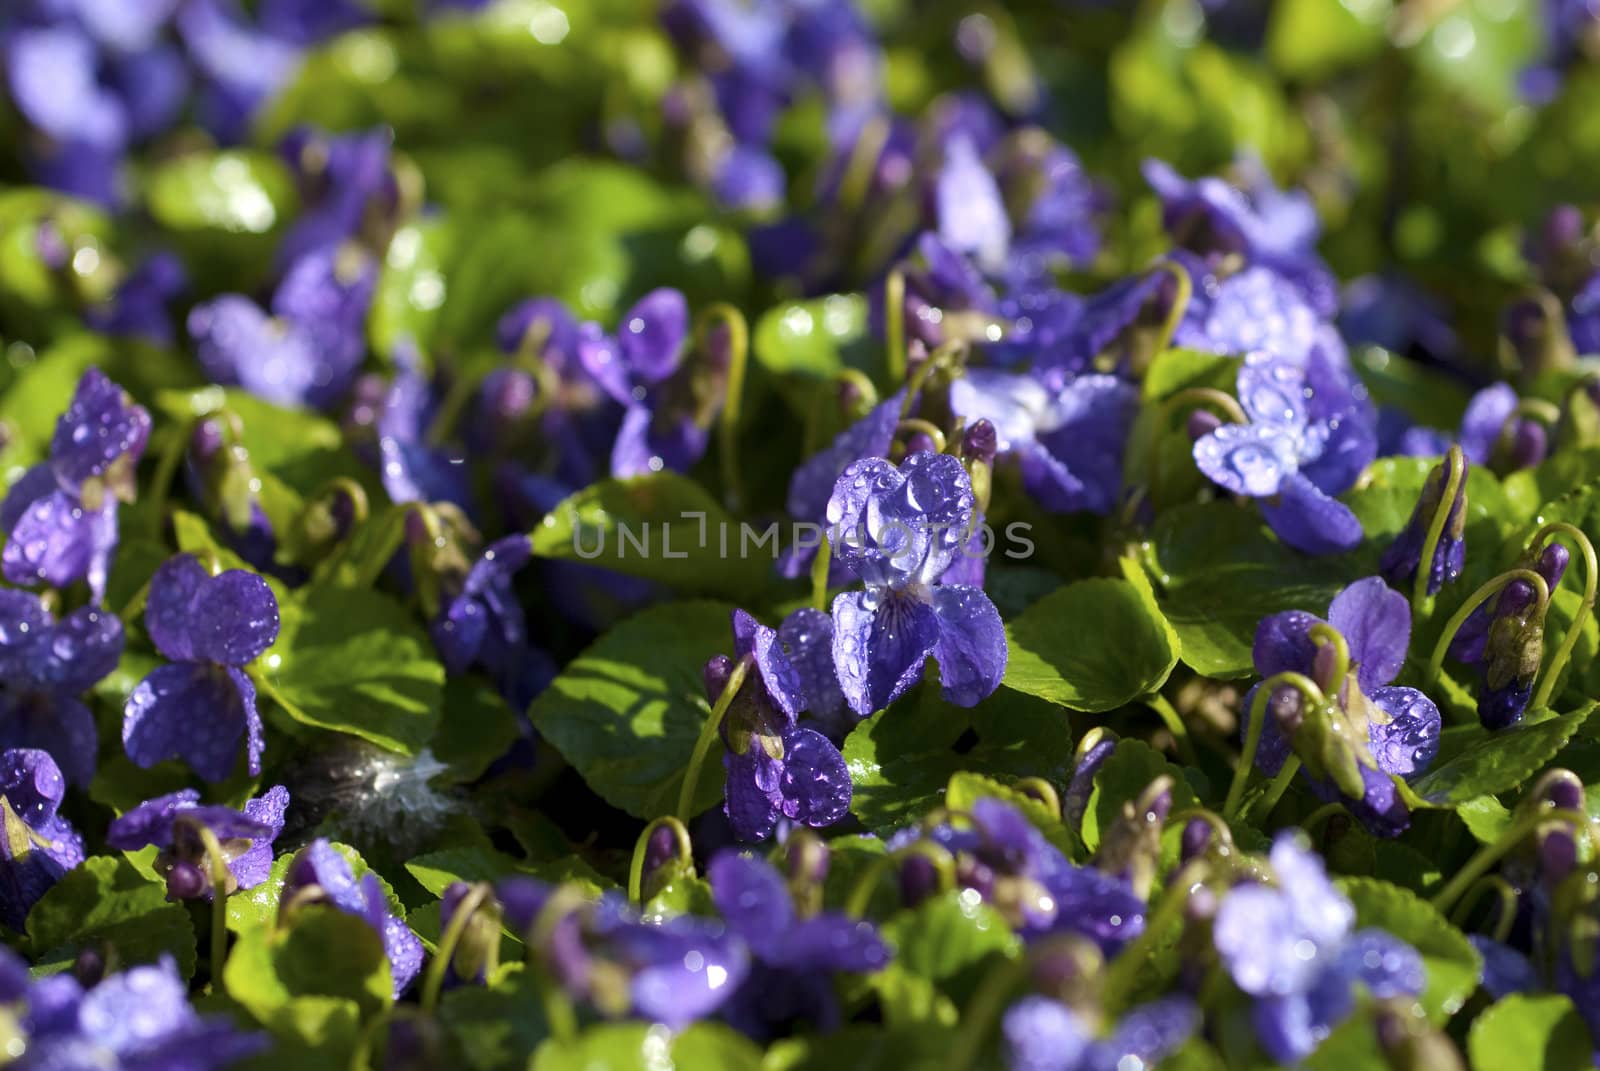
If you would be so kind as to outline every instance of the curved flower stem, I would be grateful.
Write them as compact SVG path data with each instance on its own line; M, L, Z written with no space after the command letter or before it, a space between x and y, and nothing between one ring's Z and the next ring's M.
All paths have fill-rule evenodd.
M903 272L897 268L889 273L885 279L884 306L887 358L886 365L890 383L901 384L906 378L908 363L905 342L905 280Z
M957 365L966 358L969 347L964 341L945 342L934 350L924 362L912 373L907 381L899 415L902 420L907 418L922 388L935 371Z
M844 910L850 918L863 918L885 872L912 855L924 856L933 866L939 877L941 891L947 891L956 885L956 870L954 858L947 849L930 841L918 840L893 853L885 853L872 861L856 880L846 899Z
M886 852L871 862L857 879L846 899L844 907L845 914L852 918L862 918L865 914L868 906L882 876L897 860L894 855Z
M495 360L480 360L472 363L452 380L432 419L424 430L423 438L426 445L436 447L442 445L461 419L466 408L489 374L502 366L497 353Z
M1059 794L1054 785L1042 777L1032 776L1020 780L1013 786L1020 792L1044 806L1058 821L1062 815L1062 808Z
M1342 801L1335 801L1320 806L1298 824L1300 829L1309 835L1311 831L1336 814L1347 809Z
M1588 814L1576 811L1538 808L1533 813L1519 817L1492 843L1481 847L1478 851L1431 900L1432 905L1443 914L1448 915L1458 899L1499 860L1511 851L1543 823L1552 819L1570 821L1586 828L1589 822Z
M1207 405L1219 409L1232 423L1245 424L1250 420L1238 401L1231 395L1218 389L1206 387L1188 387L1175 392L1161 401L1158 413L1158 433L1169 427L1172 416L1185 407L1192 409Z
M1449 467L1441 498L1428 527L1413 584L1412 603L1413 614L1425 614L1430 598L1428 586L1435 554L1465 478L1466 460L1460 446L1453 443L1445 460Z
M672 816L663 816L648 823L637 839L630 866L628 891L630 903L639 908L643 908L643 871L650 838L657 829L665 826L671 828L676 841L680 859L692 863L692 844L687 830L682 821Z
M1494 940L1504 941L1514 923L1517 909L1517 892L1504 878L1497 875L1489 875L1475 882L1462 896L1449 915L1450 921L1458 927L1464 929L1467 916L1474 905L1486 894L1494 893L1497 897L1499 909L1495 914L1495 925Z
M534 919L525 937L525 961L537 980L544 1011L553 1036L564 1043L576 1039L578 1028L576 1013L558 978L554 976L541 953L548 946L556 928L565 918L585 905L588 899L581 891L569 884L557 888L548 898Z
M1495 595L1514 580L1522 580L1534 587L1538 604L1542 607L1549 600L1549 589L1544 577L1532 569L1517 567L1487 581L1464 602L1447 622L1434 648L1423 679L1423 689L1428 688L1435 682L1441 670L1449 644L1474 609Z
M1320 620L1308 629L1308 635L1316 645L1327 644L1334 650L1335 656L1334 672L1331 676L1330 691L1338 695L1350 670L1350 654L1347 640L1338 629Z
M701 315L697 331L697 345L702 353L709 352L710 334L713 327L719 324L727 331L728 362L725 398L719 421L719 447L724 493L731 507L738 510L742 501L737 448L737 434L742 411L743 393L748 361L749 333L747 321L738 309L728 303L717 303L707 308Z
M1188 765L1198 765L1198 757L1182 717L1165 696L1157 692L1153 692L1144 697L1143 702L1156 712L1169 732L1173 735L1181 760Z
M729 707L745 681L751 661L746 657L736 663L721 694L702 728L691 755L680 791L675 814L681 822L689 817L701 768L713 742L718 738L720 727Z
M1319 687L1310 679L1299 673L1283 672L1266 679L1258 688L1250 709L1245 746L1240 756L1222 811L1223 818L1231 822L1236 817L1264 730L1267 703L1278 687L1286 685L1297 688L1309 703L1320 706L1325 700Z
M327 496L342 493L351 502L352 518L352 528L366 521L370 512L369 497L363 487L355 480L347 476L337 476L323 483L312 495L308 501L315 502Z
M1600 587L1600 565L1597 561L1595 548L1585 533L1575 525L1565 522L1555 522L1544 525L1536 532L1528 546L1542 549L1544 542L1552 535L1564 534L1571 539L1584 561L1585 585L1582 601L1560 645L1544 673L1532 702L1535 708L1548 705L1559 677L1569 660L1579 638L1585 620L1593 613Z
M1180 917L1193 886L1205 876L1210 867L1206 859L1198 858L1182 867L1165 886L1162 897L1153 912L1147 912L1145 928L1109 963L1100 988L1102 1004L1112 1015L1121 1010L1140 970L1165 934Z
M485 883L475 883L458 904L449 924L442 933L434 956L429 964L420 998L420 1006L423 1012L430 1014L437 1005L446 972L461 939L474 914L490 895L490 887Z
M905 418L898 422L894 432L897 437L904 433L912 433L921 432L933 440L937 453L945 452L947 444L944 432L930 421L914 418Z
M231 877L226 856L219 841L214 832L203 824L195 823L195 828L205 848L210 871L212 902L212 928L210 958L212 985L214 990L220 986L227 956L227 887Z
M151 481L147 486L152 499L149 512L150 534L159 540L163 532L165 503L193 432L195 421L191 420L183 423L173 429L173 435L160 455Z
M1007 997L1026 979L1031 965L1026 952L1013 958L1003 959L984 975L966 1008L960 1027L951 1044L950 1055L945 1064L946 1071L965 1071L975 1065L980 1049L999 1019Z
M1279 771L1274 777L1265 795L1257 804L1253 812L1263 824L1276 808L1301 766L1301 761L1297 755L1289 754Z
M1168 349L1192 299L1193 285L1188 272L1180 265L1167 260L1161 266L1161 270L1165 271L1173 277L1176 287L1173 303L1163 323L1157 339L1156 353L1160 353Z

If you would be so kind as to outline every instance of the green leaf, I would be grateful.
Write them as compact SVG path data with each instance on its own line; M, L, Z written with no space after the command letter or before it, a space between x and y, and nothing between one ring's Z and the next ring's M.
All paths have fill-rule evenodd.
M241 933L260 928L269 929L276 925L285 878L295 853L287 852L275 859L267 880L249 889L241 889L228 898L227 924L231 932ZM370 873L377 879L390 912L404 921L406 914L404 906L388 882L369 866L357 850L349 845L335 841L330 844L350 865L353 876L358 882Z
M795 1037L776 1042L769 1049L761 1071L838 1071L842 1068L858 1071L921 1071L947 1066L951 1049L957 1038L957 1027L939 1027L928 1021L913 1026L888 1028L863 1024L850 1024L827 1035Z
M1123 738L1096 771L1092 789L1083 819L1082 838L1089 850L1097 848L1105 830L1121 817L1124 803L1134 800L1158 777L1168 775L1174 779L1172 812L1177 813L1199 804L1181 768L1175 766L1143 741Z
M1174 348L1163 351L1154 358L1143 379L1141 395L1146 403L1158 402L1184 389L1197 388L1213 388L1231 394L1240 363L1237 357L1183 348Z
M287 926L280 928L261 926L245 930L230 952L222 976L228 994L268 1027L282 1024L295 998L310 996L333 998L353 1004L363 1018L389 1006L393 1002L390 968L380 935L363 919L320 904L310 904L295 911Z
M1385 42L1384 21L1387 11L1379 5L1330 4L1317 0L1285 0L1272 8L1266 43L1267 54L1274 67L1288 77L1304 80L1319 79L1342 67L1363 63L1382 50Z
M491 987L461 986L447 992L439 1004L438 1019L470 1068L476 1071L524 1071L534 1050L550 1034L535 984L519 969L508 978Z
M1162 513L1153 528L1154 556L1145 560L1161 609L1181 641L1181 660L1204 676L1228 678L1244 676L1252 671L1251 647L1259 621L1270 614L1297 608L1322 616L1333 597L1352 577L1337 560L1304 556L1273 540L1255 508L1220 501L1178 507Z
M1177 662L1178 639L1146 589L1121 578L1095 578L1074 582L1040 599L1007 625L1010 653L1004 680L1005 686L1078 710L1096 712L1114 709L1160 688ZM1070 627L1070 623L1092 623L1092 627Z
M1441 429L1452 429L1458 426L1469 399L1459 380L1419 362L1401 357L1375 346L1363 346L1352 353L1352 361L1377 405L1399 407L1416 423Z
M997 692L973 712L949 704L940 697L934 679L925 680L915 703L910 696L859 724L846 739L843 752L853 782L852 812L869 828L882 834L903 825L940 801L954 774L974 770L996 781L1038 775L1061 788L1070 780L1072 765L1071 731L1060 708L1017 692ZM953 747L969 730L977 732L978 744L959 752Z
M1384 882L1363 878L1339 878L1336 884L1355 906L1358 927L1377 927L1410 944L1423 956L1426 973L1426 987L1419 1000L1434 1023L1442 1022L1459 1010L1478 985L1481 957L1457 928L1450 924L1432 905L1408 891Z
M524 870L516 860L488 848L455 848L419 855L406 863L406 870L429 892L435 896L442 896L447 887L457 881L472 882L493 881Z
M413 755L429 742L436 730L443 697L444 671L426 634L412 620L405 608L386 595L371 590L306 588L285 608L282 632L273 650L262 660L272 685L292 718L319 728L354 735L395 751Z
M661 1067L705 1068L720 1071L760 1071L763 1065L760 1051L751 1041L720 1023L702 1022L676 1034L651 1024L628 1022L593 1025L572 1041L547 1040L536 1052L529 1071L653 1071Z
M424 353L429 352L440 312L449 294L446 273L456 237L451 221L443 216L422 219L399 228L390 240L379 274L368 323L368 332L374 351L392 359L398 346L408 341Z
M1500 1001L1479 1015L1473 1022L1467 1041L1468 1051L1474 1071L1494 1071L1513 1067L1530 1071L1578 1071L1593 1065L1592 1044L1582 1018L1568 997L1554 994L1546 995L1513 994Z
M1566 715L1556 716L1546 710L1531 711L1524 721L1508 729L1492 732L1475 725L1448 730L1441 735L1440 754L1428 771L1410 782L1415 794L1438 806L1450 806L1511 789L1536 773L1553 759L1586 721L1596 705L1593 701Z
M448 676L445 684L440 724L432 743L432 751L436 758L450 767L452 778L461 783L475 781L520 738L523 730L507 701L486 681L477 676Z
M198 153L178 157L160 165L149 177L148 205L157 222L174 231L208 231L264 235L282 222L294 203L293 181L284 165L271 152L251 150L226 150L208 154Z
M868 330L868 301L860 294L834 294L823 297L776 306L764 312L755 324L752 341L754 355L761 364L774 373L793 374L822 379L829 378L849 366L870 373L876 364L876 350Z
M550 511L532 535L534 554L548 559L584 562L661 583L681 592L744 600L766 588L778 550L778 524L764 531L736 522L711 495L689 478L669 470L640 477L604 480L572 495Z
M732 648L731 605L705 600L654 605L614 628L574 659L530 707L529 717L546 740L560 751L594 791L614 806L645 820L673 812L685 769L709 710L700 673L708 658ZM691 810L699 814L720 798L723 778L720 756L714 746L702 769Z
M933 980L943 980L995 953L1011 958L1020 951L1020 942L1002 916L971 890L951 890L933 897L914 908L902 911L882 925L881 934L895 950L895 962L906 970Z
M48 973L70 968L81 950L90 949L103 953L108 945L121 964L156 963L163 955L173 955L183 978L192 976L196 963L196 940L185 906L167 902L165 885L140 871L124 857L95 856L65 874L33 907L27 919L28 936L36 953L35 969Z

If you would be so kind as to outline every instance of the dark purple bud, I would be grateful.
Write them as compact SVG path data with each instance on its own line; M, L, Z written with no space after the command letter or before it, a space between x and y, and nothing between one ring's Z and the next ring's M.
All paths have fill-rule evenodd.
M106 973L106 958L95 948L83 948L75 959L72 971L74 978L86 989L98 984Z
M1190 411L1186 420L1186 432L1191 441L1197 441L1221 427L1223 422L1219 416L1209 410L1201 408L1197 408Z
M1514 470L1533 467L1543 461L1548 452L1548 437L1545 427L1537 421L1524 419L1517 423L1508 452L1507 465L1510 470Z
M35 249L40 261L52 270L59 271L65 269L71 258L71 250L59 227L53 221L45 220L38 224L35 231Z
M182 901L195 899L204 895L209 890L209 882L199 867L192 863L181 861L174 863L167 876L168 901Z
M1116 748L1117 736L1109 730L1097 726L1089 730L1078 744L1073 775L1068 785L1063 802L1064 818L1075 827L1080 825L1093 789L1094 776L1100 767Z
M937 893L941 885L938 869L930 859L919 853L913 852L906 856L899 868L898 881L902 903L908 907L914 907Z
M998 449L998 436L994 425L987 419L979 419L964 430L961 448L963 458L969 460L988 464L992 463Z
M1285 685L1275 689L1268 702L1269 713L1275 718L1286 737L1292 738L1303 723L1305 715L1303 697L1298 688Z
M905 442L906 451L907 455L926 452L930 453L937 452L937 447L933 438L924 431L916 431L909 435Z
M1576 840L1571 829L1564 826L1555 825L1541 833L1538 844L1539 874L1546 885L1552 887L1558 884L1574 871L1578 862L1578 850Z
M791 884L820 885L826 878L830 864L830 851L825 841L809 830L797 829L789 837L785 845L785 871Z
M1451 458L1446 458L1430 472L1420 496L1406 525L1385 550L1380 560L1379 572L1390 585L1405 590L1414 584L1417 570L1424 567L1421 561L1430 527L1440 508L1449 478ZM1462 478L1449 508L1444 527L1428 568L1427 592L1435 595L1444 585L1458 580L1465 566L1465 524L1467 504L1466 491L1468 462L1462 457ZM1458 448L1452 448L1452 455L1458 453Z
M643 868L646 879L655 873L662 867L678 858L678 841L674 830L668 825L661 825L652 830L646 846Z
M1546 545L1541 552L1536 569L1546 581L1547 585L1552 591L1560 584L1570 560L1570 552L1563 543L1553 542Z
M958 867L957 880L961 887L970 888L976 891L986 900L990 899L994 893L996 876L994 872L987 864L974 859L964 858Z
M222 450L225 440L224 429L218 420L208 418L200 421L195 425L191 438L190 449L196 461L203 464L211 460Z
M732 674L735 664L734 660L729 655L719 654L709 658L703 669L703 679L708 701L714 705L718 702Z
M838 391L838 402L841 411L848 414L856 413L868 400L859 381L853 377L846 377L839 380Z
M1536 800L1549 803L1553 807L1563 810L1582 811L1585 806L1585 787L1581 779L1572 771L1564 769L1554 769L1545 774L1534 789L1533 795Z
M1191 818L1182 831L1180 843L1180 860L1186 863L1204 854L1210 847L1213 835L1213 828L1210 822L1201 818Z

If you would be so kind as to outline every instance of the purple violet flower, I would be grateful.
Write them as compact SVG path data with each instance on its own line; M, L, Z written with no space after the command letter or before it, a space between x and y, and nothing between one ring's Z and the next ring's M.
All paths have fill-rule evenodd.
M1327 879L1320 859L1289 832L1276 838L1269 856L1276 883L1273 887L1250 883L1236 886L1223 897L1213 926L1214 944L1237 988L1255 999L1252 1015L1258 1039L1269 1057L1293 1065L1308 1057L1355 1008L1354 988L1358 983L1379 999L1420 994L1426 977L1422 958L1416 950L1380 929L1354 930L1355 908Z
M1391 775L1407 778L1420 774L1432 763L1439 745L1441 716L1435 703L1417 689L1391 686L1406 659L1411 629L1409 601L1373 576L1348 585L1331 601L1326 622L1304 611L1286 611L1261 619L1253 645L1254 668L1264 679L1282 672L1296 672L1311 678L1338 710L1306 717L1344 716L1351 732L1334 746L1352 748L1351 758L1365 787L1359 799L1330 781L1306 771L1309 784L1323 799L1342 799L1375 835L1396 836L1409 825L1410 810L1395 790ZM1269 776L1277 774L1292 747L1269 703L1255 765ZM1349 650L1350 670L1343 681L1328 679L1332 671L1310 634L1311 627L1324 622L1343 635ZM1245 698L1243 706L1247 721L1259 684Z
M796 716L808 705L804 681L781 644L778 631L765 626L740 609L733 613L736 658L751 658L754 671L728 709L720 728L725 745L725 811L736 837L745 842L762 841L771 835L781 817L820 829L842 820L849 811L853 784L838 748L823 733L796 724ZM710 703L718 702L734 663L722 655L707 665L706 680Z
M1521 720L1531 697L1543 655L1544 607L1536 607L1536 591L1526 580L1515 579L1470 613L1451 641L1448 652L1458 663L1479 668L1478 713L1482 725L1492 730L1505 728ZM1559 542L1550 542L1531 560L1525 559L1517 563L1542 575L1552 595L1559 584L1570 561L1570 552Z
M833 604L833 654L839 682L851 709L863 718L889 705L920 679L930 654L940 663L943 695L962 707L974 705L998 688L1007 661L1007 645L999 613L981 588L937 583L967 547L975 504L969 477L958 459L948 454L916 453L896 467L880 456L851 463L841 474L827 508L834 557L865 582L865 590L838 595Z
M0 589L0 748L35 748L49 753L72 784L87 785L95 772L98 737L94 716L78 697L114 670L123 652L124 634L119 618L92 605L83 606L56 621L38 597L28 592Z
M1376 423L1363 386L1348 372L1315 355L1305 367L1258 352L1244 358L1237 377L1237 393L1249 423L1222 425L1196 441L1192 453L1202 473L1230 493L1262 500L1262 511L1270 527L1285 544L1308 554L1327 554L1352 549L1362 538L1361 524L1350 509L1332 497L1351 487L1376 454Z
M30 468L12 486L0 508L0 526L10 534L0 561L5 578L16 585L31 586L43 582L57 588L86 579L97 603L103 597L111 555L117 543L117 501L132 501L135 495L134 470L146 446L151 424L149 413L99 370L92 367L82 375L69 406L56 423L48 462Z
M306 902L327 903L343 913L365 920L380 937L391 967L394 994L397 999L418 975L424 959L424 945L402 919L393 914L376 875L369 873L357 881L348 861L328 840L319 838L299 851L289 864L279 902L281 911Z
M1415 580L1430 527L1441 505L1449 474L1449 461L1443 461L1429 473L1414 509L1405 526L1383 553L1379 568L1385 580L1397 588L1409 590ZM1448 508L1446 520L1429 566L1426 590L1429 595L1437 594L1446 583L1452 583L1459 579L1465 566L1466 480L1467 467L1464 467L1461 481Z
M134 688L127 702L122 736L128 756L138 765L147 768L168 758L182 758L205 781L220 782L230 775L243 744L250 774L260 773L264 737L253 683L242 669L271 646L279 632L278 601L262 577L243 570L226 570L213 578L192 554L170 558L152 577L145 614L146 628L155 647L172 662L154 670Z
M1129 1010L1107 1037L1097 1038L1089 1021L1067 1005L1045 996L1032 994L1013 1003L1004 1015L1001 1028L1010 1071L1120 1071L1129 1067L1145 1068L1156 1066L1185 1043L1200 1027L1201 1015L1193 1001L1185 997L1173 997L1140 1005Z
M44 750L9 749L0 754L0 814L5 826L0 852L0 922L21 933L31 908L65 872L77 866L85 859L82 838L66 819L57 814L66 789L66 781L53 759Z
M211 861L200 829L208 830L219 842L229 870L229 882L222 895L257 886L268 879L273 861L273 843L283 828L290 795L281 784L246 802L242 811L225 806L200 804L200 793L190 788L145 801L111 822L106 837L108 846L131 853L152 844L160 847L155 866L166 878L169 900L210 899L215 895Z
M749 946L752 958L751 971L722 1008L723 1017L748 1036L765 1042L790 1022L803 1022L824 1033L836 1028L843 1018L832 980L835 972L872 973L887 965L892 954L872 923L833 911L803 917L798 913L785 880L770 863L725 849L711 861L707 874L714 902L730 931Z

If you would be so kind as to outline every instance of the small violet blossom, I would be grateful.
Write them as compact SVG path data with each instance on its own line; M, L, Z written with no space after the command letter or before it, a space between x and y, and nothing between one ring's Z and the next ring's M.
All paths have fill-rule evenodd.
M58 420L51 442L49 461L30 468L13 484L0 507L0 527L10 534L0 559L0 571L10 583L31 587L42 582L57 588L85 579L97 602L103 597L112 553L117 545L117 501L132 501L135 495L134 470L145 449L151 426L150 414L98 369L90 368L80 379L71 402Z
M752 672L729 706L720 728L725 745L725 811L736 836L744 842L764 840L773 833L780 817L819 829L836 823L847 815L852 796L852 781L838 748L823 733L797 724L796 717L808 704L805 680L785 651L777 633L740 609L733 614L736 658L750 660ZM708 700L716 704L725 688L734 662L722 655L706 665Z
M290 794L281 784L246 802L242 811L225 806L201 804L197 790L185 789L143 802L111 822L107 832L107 845L125 851L135 851L152 844L160 848L155 867L166 879L169 900L210 899L215 896L213 865L201 829L206 830L217 840L229 872L223 895L259 885L269 877L273 861L273 843L282 830Z
M65 873L85 860L82 838L69 822L57 813L66 791L66 781L54 760L44 750L10 749L0 753L0 816L4 823L4 836L0 843L0 922L21 933L31 908Z
M1548 431L1536 420L1518 415L1520 398L1509 384L1499 383L1476 392L1469 401L1455 439L1469 462L1489 468L1499 474L1537 465L1548 453ZM1386 432L1388 454L1428 457L1446 453L1451 443L1449 433L1421 425L1397 427L1391 425Z
M892 954L872 923L835 912L823 912L806 917L799 915L783 876L769 863L725 849L711 861L707 874L715 905L731 932L746 942L753 956L750 972L722 1009L722 1016L747 1035L764 1042L790 1022L804 1022L824 1033L838 1027L843 1015L832 984L835 972L872 973L886 966Z
M394 996L398 998L416 978L424 959L424 948L421 941L392 909L377 875L367 873L357 880L347 858L327 840L319 838L299 851L288 865L280 898L280 912L291 911L304 903L325 903L343 913L364 920L381 938L391 969Z
M532 559L532 548L526 535L516 534L502 538L486 548L458 583L449 583L444 603L429 630L448 672L459 675L475 664L483 667L515 710L523 710L556 674L550 658L530 644L525 614L512 586L512 577Z
M1224 894L1214 922L1213 937L1217 952L1237 987L1255 1000L1251 1013L1257 1037L1266 1053L1279 1063L1295 1064L1308 1057L1355 1008L1354 988L1360 984L1378 999L1419 995L1426 979L1422 957L1416 950L1383 930L1355 930L1355 909L1327 878L1320 859L1300 843L1295 834L1285 832L1275 840L1269 857L1276 885L1241 884Z
M1199 1027L1202 1017L1194 1002L1181 996L1159 1000L1129 1009L1108 1036L1098 1038L1086 1017L1067 1005L1044 995L1030 995L1015 1002L1004 1015L1001 1030L1010 1071L1125 1071L1128 1067L1153 1068L1187 1041Z
M882 457L853 462L841 474L827 508L834 557L866 583L865 590L840 594L833 603L833 654L838 679L850 708L863 717L889 705L920 679L930 654L939 661L944 698L958 705L973 706L998 688L1009 653L999 612L980 587L937 583L967 549L975 505L969 475L953 455L922 452L907 457L898 468Z
M71 784L87 785L95 773L98 736L94 715L79 697L115 669L123 651L124 631L116 615L87 604L56 620L36 594L10 589L0 590L0 748L35 748L49 753Z
M1362 525L1350 509L1332 497L1350 488L1376 455L1376 431L1365 389L1347 372L1316 356L1303 368L1281 358L1259 353L1246 356L1237 375L1237 394L1249 422L1224 424L1197 440L1192 451L1198 468L1212 481L1233 494L1258 499L1269 526L1285 544L1308 554L1330 554L1354 548L1362 539Z
M1331 601L1326 622L1304 611L1285 611L1261 620L1252 646L1255 669L1264 679L1286 671L1306 675L1321 688L1334 709L1319 712L1302 710L1296 699L1280 717L1278 697L1268 701L1255 765L1269 776L1277 773L1292 749L1307 759L1307 776L1312 789L1327 800L1342 799L1375 835L1396 836L1409 825L1409 809L1396 790L1391 776L1409 778L1425 771L1438 752L1441 715L1433 701L1414 688L1391 686L1405 661L1411 630L1409 602L1377 577L1367 577L1348 586ZM1332 679L1334 668L1309 633L1318 624L1328 624L1343 637L1349 650L1350 668L1343 681ZM1285 717L1308 735L1295 740L1284 732ZM1325 719L1343 718L1345 733L1336 732ZM1253 710L1254 688L1245 698L1245 714ZM1351 775L1358 774L1362 789L1357 795Z
M951 384L950 408L970 424L985 418L993 424L998 436L998 456L1016 458L1027 494L1047 510L1064 513L1082 511L1105 515L1115 506L1122 482L1121 466L1124 448L1138 409L1138 387L1111 375L1079 375L1054 392L1033 377L986 369L971 369Z
M165 759L182 758L206 781L223 781L230 775L243 745L250 774L260 773L264 737L253 682L242 669L271 646L280 631L277 599L261 576L242 570L226 570L213 578L192 554L170 558L151 579L145 615L146 630L158 651L173 662L155 669L134 688L125 707L123 738L127 754L137 765L148 768Z
M1449 644L1448 653L1457 662L1478 668L1477 710L1481 724L1492 730L1503 729L1521 720L1530 701L1542 661L1544 620L1547 605L1540 606L1534 586L1524 579L1514 579L1470 613ZM1552 595L1560 583L1570 560L1570 552L1559 542L1551 542L1534 555L1525 555L1517 564L1540 574Z
M1441 507L1449 476L1449 462L1445 461L1434 467L1428 475L1416 505L1405 526L1382 555L1379 568L1384 579L1392 585L1403 590L1410 590L1419 569L1429 530ZM1469 462L1464 461L1461 478L1453 497L1429 566L1426 590L1429 595L1437 594L1446 583L1452 583L1459 579L1465 566L1466 543L1465 530L1467 507L1467 474Z

